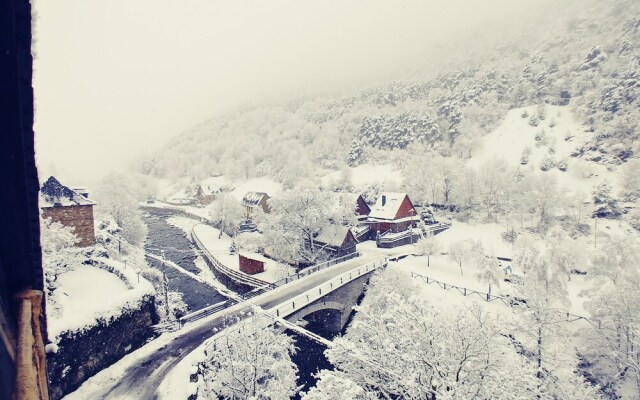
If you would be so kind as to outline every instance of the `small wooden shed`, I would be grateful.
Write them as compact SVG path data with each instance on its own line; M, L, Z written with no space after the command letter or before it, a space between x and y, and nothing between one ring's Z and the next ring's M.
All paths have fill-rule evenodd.
M265 262L245 255L239 254L239 265L240 271L247 274L252 275L264 272L265 268Z

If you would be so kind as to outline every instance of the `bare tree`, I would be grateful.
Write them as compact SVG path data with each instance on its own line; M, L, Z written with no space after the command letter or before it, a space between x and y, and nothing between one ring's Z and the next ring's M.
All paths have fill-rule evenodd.
M452 260L458 264L460 269L461 275L464 275L462 266L463 262L467 260L469 256L469 246L467 242L462 240L452 243L449 247L449 256Z
M434 235L430 233L427 233L424 238L419 241L416 245L420 254L427 256L427 260L428 262L427 266L430 267L430 257L438 253L440 247L438 242Z

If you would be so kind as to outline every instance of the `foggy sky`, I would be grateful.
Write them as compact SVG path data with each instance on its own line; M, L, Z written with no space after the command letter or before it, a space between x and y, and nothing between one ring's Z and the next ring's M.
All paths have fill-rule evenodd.
M89 183L112 170L126 168L134 158L157 149L171 137L215 115L243 105L279 101L313 93L335 92L380 83L425 69L429 64L446 62L452 42L474 45L478 32L496 31L528 20L552 1L477 0L437 1L267 1L61 0L39 0L35 3L34 86L36 101L36 155L42 179L53 173L69 184Z

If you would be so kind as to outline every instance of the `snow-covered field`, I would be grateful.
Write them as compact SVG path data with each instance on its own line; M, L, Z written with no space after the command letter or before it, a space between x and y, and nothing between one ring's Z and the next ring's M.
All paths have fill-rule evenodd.
M101 258L96 260L117 272L114 273L101 269L96 266L78 264L71 270L60 275L56 281L57 287L54 293L58 307L59 314L48 320L48 333L51 341L56 342L55 338L65 331L79 332L95 325L99 319L107 320L117 317L127 310L137 308L143 296L154 293L153 286L142 277L138 278L137 274L130 268L125 268L124 264L110 259Z

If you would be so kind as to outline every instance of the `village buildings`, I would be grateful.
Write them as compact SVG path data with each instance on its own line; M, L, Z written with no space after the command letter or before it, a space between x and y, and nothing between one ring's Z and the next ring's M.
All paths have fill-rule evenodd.
M264 213L268 213L269 211L268 201L270 197L267 193L261 192L247 192L244 196L241 202L243 209L244 218L250 220L256 215L257 210L262 210Z
M215 188L214 190L211 185L206 185L198 184L197 187L195 196L199 204L204 205L208 205L212 203L216 198L216 192Z
M79 240L77 244L80 247L90 246L95 244L94 220L93 207L96 204L88 198L88 191L82 188L79 192L61 184L56 178L50 177L42 186L40 192L40 207L42 211L42 217L60 223L64 226L73 228L75 234Z
M382 194L371 208L371 211L368 217L367 222L372 232L378 232L382 234L389 232L397 233L406 231L415 226L420 219L413 204L406 193L393 193L387 192Z
M345 226L332 224L322 229L314 239L314 246L319 247L330 258L334 258L346 256L356 253L356 246L357 242L355 237L350 228Z

